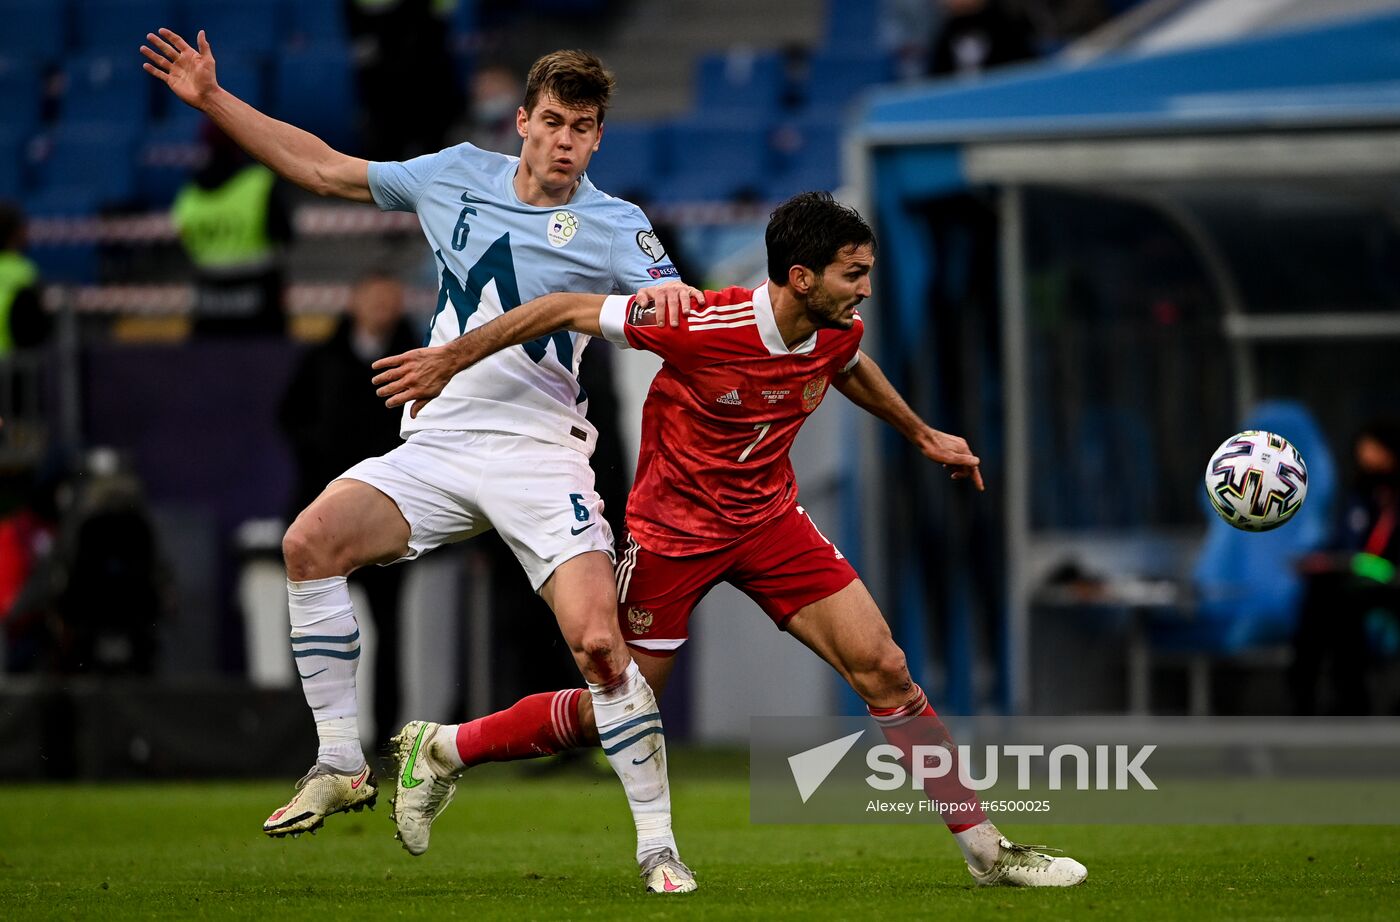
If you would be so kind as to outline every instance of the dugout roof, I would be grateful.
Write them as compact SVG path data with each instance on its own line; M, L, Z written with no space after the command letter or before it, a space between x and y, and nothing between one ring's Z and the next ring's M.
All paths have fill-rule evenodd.
M920 331L926 328L930 279L945 267L931 265L921 203L970 190L982 190L994 197L1000 228L1002 405L995 408L1005 426L1007 594L1004 704L1010 711L1025 710L1029 692L1025 640L1036 547L1028 516L1030 402L1025 390L1025 262L1021 189L1030 186L1056 186L1151 202L1172 215L1209 265L1224 311L1224 333L1235 349L1241 410L1254 400L1248 343L1268 338L1400 336L1400 318L1393 310L1313 316L1301 311L1279 316L1262 315L1232 273L1230 252L1211 216L1210 192L1265 182L1299 188L1311 184L1346 184L1391 214L1400 214L1400 13L1391 12L1156 54L1127 51L1087 62L1059 59L1008 69L973 83L946 81L885 90L870 98L847 141L847 179L861 207L874 217L881 244L880 312L893 320L877 341L878 351L920 348ZM892 620L906 647L922 646L926 604L900 592ZM975 707L968 673L955 664L971 660L970 650L941 650L951 682L945 697ZM972 606L947 615L956 623L947 636L968 638ZM878 470L880 440L867 438L859 467ZM848 546L880 527L868 518L843 534ZM870 567L888 588L907 580L891 558L887 574ZM867 548L864 560L884 560L881 548ZM867 495L862 507L880 509L877 497Z

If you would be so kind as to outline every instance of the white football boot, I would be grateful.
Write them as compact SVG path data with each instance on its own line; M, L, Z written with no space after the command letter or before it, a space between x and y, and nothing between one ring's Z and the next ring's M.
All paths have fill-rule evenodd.
M296 784L296 792L289 802L269 816L263 827L264 833L271 837L298 836L304 832L315 832L331 814L348 811L360 811L367 807L373 807L377 800L377 780L368 765L353 773L343 772L318 763Z
M1063 887L1075 886L1087 878L1087 869L1079 862L1067 857L1053 857L1035 850L1046 846L1031 846L1015 844L1003 837L999 841L998 860L985 872L979 872L969 864L968 869L976 882L982 886Z
M698 886L693 872L679 860L671 849L664 848L644 856L641 865L641 875L646 882L646 892L655 893L683 893L695 891Z
M456 792L455 778L462 772L453 769L441 758L438 749L444 742L437 739L440 724L423 721L410 721L391 741L392 755L396 765L397 794L392 804L392 813L397 829L396 836L411 855L419 856L428 850L431 824L447 808Z

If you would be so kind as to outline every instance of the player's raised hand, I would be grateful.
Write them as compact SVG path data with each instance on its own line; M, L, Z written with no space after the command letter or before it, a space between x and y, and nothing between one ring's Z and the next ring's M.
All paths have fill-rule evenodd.
M977 491L985 491L985 486L980 470L980 459L972 453L968 444L963 438L936 430L929 427L924 430L915 441L922 453L928 458L954 470L951 475L954 480L971 479Z
M692 304L701 306L705 303L704 294L697 289L679 282L669 282L663 285L642 288L635 295L636 304L644 308L654 306L658 325L665 326L678 327L682 316L690 314Z
M202 109L206 101L218 88L215 72L215 61L204 31L200 30L197 36L198 49L192 48L181 36L169 29L163 28L156 33L150 33L146 36L149 46L143 45L140 50L148 60L142 68L166 84L179 99L197 109Z
M410 417L415 418L424 405L440 394L447 383L461 367L445 346L419 348L401 354L380 359L372 364L372 369L381 372L371 380L377 387L377 395L384 399L387 407L396 408L411 402Z

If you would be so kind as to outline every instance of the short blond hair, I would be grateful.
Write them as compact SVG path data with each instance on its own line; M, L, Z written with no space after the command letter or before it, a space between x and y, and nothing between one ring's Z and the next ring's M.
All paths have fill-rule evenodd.
M594 54L578 50L560 50L542 56L531 67L527 78L524 105L527 115L531 114L542 93L547 93L563 105L577 110L596 106L598 122L603 121L615 83L614 77Z

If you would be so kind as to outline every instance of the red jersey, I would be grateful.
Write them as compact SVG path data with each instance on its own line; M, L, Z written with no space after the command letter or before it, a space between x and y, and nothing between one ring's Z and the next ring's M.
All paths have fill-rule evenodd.
M627 529L643 548L668 557L688 556L719 550L794 506L798 487L788 453L804 420L819 406L835 376L851 370L858 358L863 326L858 316L851 330L821 329L792 350L781 340L766 284L754 290L736 287L706 294L705 307L695 309L676 327L656 325L654 311L638 309L631 298L616 296L606 300L600 320L604 335L615 343L653 352L665 359L645 400L636 480L627 507Z

